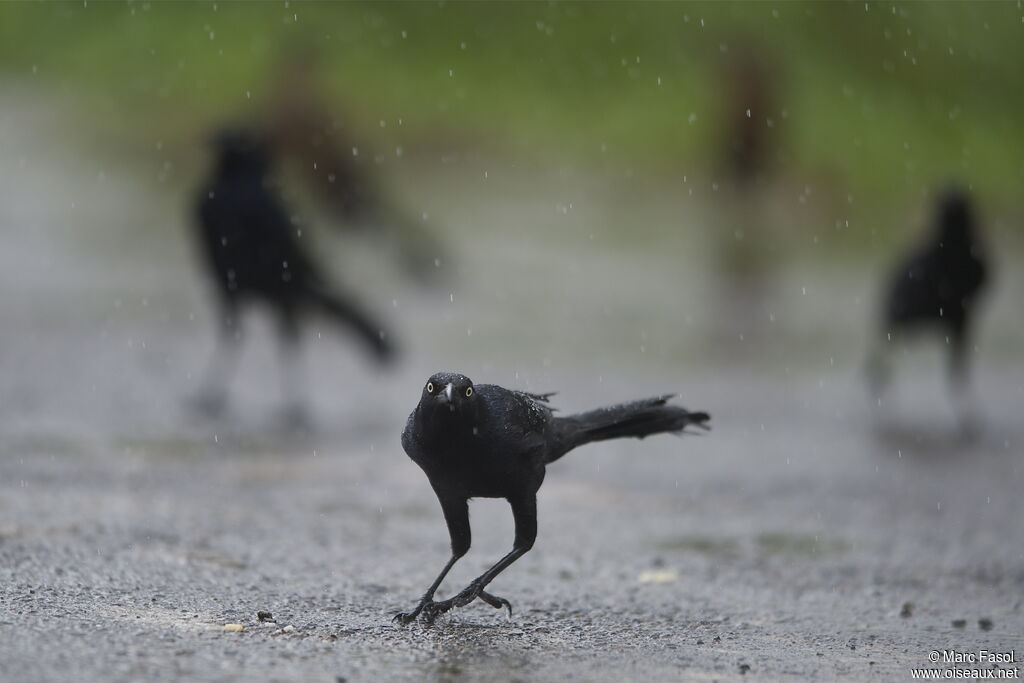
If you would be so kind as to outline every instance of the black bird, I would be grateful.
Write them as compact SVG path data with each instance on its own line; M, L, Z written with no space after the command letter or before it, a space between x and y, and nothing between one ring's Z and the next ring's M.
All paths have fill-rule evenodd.
M977 303L986 283L989 268L968 195L962 190L954 188L946 191L939 199L933 230L923 243L898 265L891 277L883 301L880 344L873 353L869 365L869 380L876 395L880 394L888 380L889 371L884 354L886 347L905 334L919 332L938 333L948 346L948 374L952 390L963 389L967 379L967 356Z
M197 207L196 225L200 249L217 294L220 318L220 342L203 400L207 408L216 409L223 401L223 376L237 349L239 312L244 304L260 302L266 304L276 313L286 361L290 358L299 340L299 322L307 314L315 310L354 332L379 361L391 359L393 348L381 325L354 303L333 289L304 249L286 210L268 181L270 162L268 149L259 137L241 130L227 130L214 136L217 158L212 177L202 191Z
M532 548L537 532L536 494L544 479L546 466L585 443L625 437L641 438L662 432L681 432L690 424L708 429L709 414L666 404L671 394L557 418L547 404L551 394L537 395L490 385L476 385L462 374L441 372L430 377L424 388L418 405L409 418L401 440L407 455L424 470L439 500L451 539L451 558L412 611L396 615L395 620L406 625L422 613L427 623L454 607L462 607L478 597L495 608L512 610L509 602L484 590L499 573ZM450 600L434 602L434 593L455 562L466 553L472 544L467 502L473 497L505 498L511 506L515 525L514 549Z

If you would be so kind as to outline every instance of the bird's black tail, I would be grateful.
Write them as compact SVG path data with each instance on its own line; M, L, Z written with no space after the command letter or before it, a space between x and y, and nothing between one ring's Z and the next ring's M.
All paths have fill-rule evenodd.
M704 429L710 429L707 422L711 419L707 412L691 412L681 407L666 404L674 395L663 396L641 400L554 419L556 447L552 449L548 462L552 462L576 447L592 442L626 437L641 438L658 433L681 432L689 425L695 425Z
M451 272L450 256L452 252L434 230L424 222L396 210L383 212L379 220L386 225L389 232L387 237L392 250L406 272L422 284L435 285L443 281L445 274Z
M335 321L355 331L366 344L374 354L378 361L385 363L391 361L395 354L395 348L382 326L354 303L335 293L327 291L320 287L313 287L310 291L314 302Z

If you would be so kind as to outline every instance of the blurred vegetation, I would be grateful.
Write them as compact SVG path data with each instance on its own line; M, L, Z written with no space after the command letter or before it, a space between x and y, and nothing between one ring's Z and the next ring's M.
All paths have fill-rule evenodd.
M7 80L48 84L80 100L92 123L120 136L146 142L189 135L230 114L252 115L267 98L278 65L289 46L313 44L322 60L322 86L354 125L384 149L406 148L410 154L469 145L514 158L546 156L588 163L639 164L678 174L701 169L713 175L721 137L724 66L729 55L745 49L763 57L776 83L779 124L775 129L779 171L799 185L829 183L840 197L871 195L877 202L916 202L933 183L959 177L974 184L991 203L1012 206L1024 180L1024 130L1018 121L1024 108L1024 12L1018 3L507 3L243 3L79 2L71 3L0 3L0 71Z

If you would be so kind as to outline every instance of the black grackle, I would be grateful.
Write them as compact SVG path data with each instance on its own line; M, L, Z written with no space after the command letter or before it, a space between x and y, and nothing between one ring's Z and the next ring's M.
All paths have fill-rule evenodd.
M924 243L901 262L892 275L884 295L881 319L881 340L869 359L868 375L872 390L878 397L888 380L889 370L884 354L891 342L909 333L922 332L937 333L948 346L948 373L952 390L962 390L967 380L967 358L975 310L988 276L987 260L975 222L970 200L964 191L955 188L946 191L939 200L933 230Z
M555 417L547 402L551 394L537 395L490 385L474 385L468 377L454 373L437 373L424 386L419 404L410 416L401 440L406 453L424 470L440 502L451 540L451 558L412 611L398 614L394 620L407 625L421 614L427 623L454 607L461 607L478 598L497 609L506 608L511 613L510 602L487 592L485 588L496 576L531 548L537 535L536 494L544 479L546 466L577 447L590 442L626 437L640 438L663 432L682 432L689 424L706 428L710 415L667 404L670 394L563 417ZM434 593L455 562L469 550L471 539L467 500L473 497L505 498L511 506L516 528L513 549L460 593L446 601L434 602Z

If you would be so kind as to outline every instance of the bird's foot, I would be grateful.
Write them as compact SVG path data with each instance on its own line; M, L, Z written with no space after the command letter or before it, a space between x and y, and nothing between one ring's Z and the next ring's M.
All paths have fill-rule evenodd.
M496 609L505 609L509 620L512 616L512 605L507 599L488 593L480 586L474 583L452 598L441 601L435 601L429 598L423 599L413 611L397 613L393 618L394 622L404 626L414 622L421 614L423 621L427 624L433 624L438 617L456 607L463 607L478 598Z
M310 413L304 404L298 401L290 401L283 409L280 415L280 422L283 428L288 432L295 434L303 433L309 431L313 425L313 421Z
M424 606L422 604L413 610L408 612L399 612L393 617L392 621L402 626L405 626L413 622L419 615L422 611Z
M972 414L965 414L958 417L959 438L963 444L970 444L976 441L981 434L981 426L976 416Z
M508 600L498 596L495 596L485 591L481 590L479 597L490 605L496 609L505 609L507 617L510 621L512 618L512 606Z
M228 404L228 398L226 392L216 389L206 389L187 400L188 407L195 413L201 416L209 418L216 418L221 417L227 412Z
M510 602L505 599L486 592L480 584L473 582L465 589L455 596L447 600L436 602L430 602L423 607L423 617L425 622L429 624L434 622L438 616L454 608L464 606L479 598L496 609L505 609L509 619L511 619L512 609Z
M404 626L414 621L425 609L428 605L433 604L432 593L427 593L421 597L420 601L414 609L408 612L398 612L393 618L393 622L397 623Z
M438 602L432 601L423 606L422 614L424 622L429 625L434 623L438 616L450 610L453 606L453 599Z
M429 605L434 603L430 597L423 597L414 609L408 612L398 612L393 618L393 622L397 623L400 625L405 626L413 622L424 610Z

